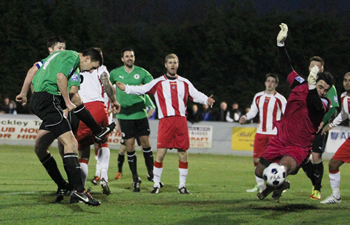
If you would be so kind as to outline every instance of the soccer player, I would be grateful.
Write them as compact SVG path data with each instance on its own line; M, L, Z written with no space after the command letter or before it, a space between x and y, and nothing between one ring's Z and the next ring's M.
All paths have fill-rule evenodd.
M339 105L336 88L333 84L330 89L327 93L325 97L331 100L331 105L329 111L325 115L322 122L320 124L316 135L312 145L312 161L308 160L302 167L305 173L310 179L313 185L312 192L309 198L315 200L321 200L321 184L323 176L324 168L322 160L322 154L323 154L328 136L328 133L321 135L321 131L323 126L328 124L330 119L335 115L336 109ZM308 70L310 72L313 67L317 66L320 72L324 72L324 60L318 56L314 56L310 58ZM286 69L290 68L291 62L289 57L284 57L284 62ZM286 55L287 48L279 48L280 55ZM286 30L286 36L288 31Z
M332 204L341 203L340 188L340 183L341 177L339 167L345 163L350 163L350 155L349 151L350 145L350 138L347 138L345 142L340 146L329 162L329 178L332 190L333 193L323 201L320 202L323 204ZM342 110L334 120L327 126L322 130L322 135L323 135L333 128L339 125L343 121L350 117L350 110L349 112L350 106L349 104L350 100L350 72L348 72L344 75L343 84L345 91L341 96Z
M296 73L293 69L288 71L287 81L291 87L292 91L288 99L285 112L281 120L276 122L277 134L273 139L270 139L269 143L261 157L255 171L256 176L262 178L264 169L272 162L278 162L285 170L287 175L296 174L299 168L308 158L311 153L311 149L312 143L324 116L329 109L330 105L330 100L324 97L333 84L334 80L333 76L327 72L318 72L318 67L314 66L311 70L309 75L307 81ZM273 192L272 198L278 201L284 190L290 188L290 184L287 180L280 186L276 188L270 186L260 187L257 197L261 200ZM286 24L280 24L281 30L277 37L278 48L282 48L285 54L283 56L289 56L285 51L284 42L287 36L288 28Z
M122 173L122 168L125 160L125 156L126 150L125 142L122 138L120 144L120 149L118 155L118 171L115 177L115 179L121 179ZM153 102L148 95L145 95L145 104L147 112L147 118L151 117L152 115L155 111L155 106ZM139 137L135 137L136 140L138 145L141 145ZM145 157L146 168L147 166L147 161Z
M254 141L253 162L255 167L256 167L263 152L267 145L268 141L272 138L277 134L277 130L274 124L275 121L279 121L286 108L286 98L276 91L279 81L277 74L269 73L266 75L265 86L265 91L260 92L255 95L249 111L239 119L239 123L243 125L246 121L254 118L259 112L259 120L257 130ZM264 180L256 176L257 185L251 189L248 189L247 192L255 192L259 191L258 187L265 187Z
M336 89L334 85L332 86L325 96L326 98L330 99L331 103L330 109L325 115L322 122L319 126L318 131L313 142L312 147L312 163L310 159L302 167L307 176L309 177L313 185L312 192L309 199L317 200L321 200L321 190L322 184L321 186L324 171L324 167L322 159L322 155L325 149L326 144L328 137L328 132L321 134L322 128L327 126L331 118L333 118L336 113L339 106L338 98ZM315 64L319 69L319 71L324 72L324 62L322 58L317 56L314 56L310 59L309 72Z
M148 173L147 179L151 181L153 180L153 151L152 153L149 137L150 131L145 104L144 95L128 95L117 89L117 99L121 105L121 112L116 116L119 120L119 124L122 132L122 137L125 142L129 166L133 177L133 192L140 192L140 181L137 170L137 158L135 150L135 137L139 137L142 147ZM121 82L132 85L142 85L150 82L153 78L149 72L142 68L134 65L135 61L135 55L133 50L129 48L124 48L121 53L121 60L124 64L124 65L111 71L110 74L110 79L112 83Z
M27 95L29 90L32 83L32 81L36 73L40 68L42 65L42 61L39 61L34 64L28 71L21 90L20 94L16 96L16 102L21 102L24 106L27 102ZM65 40L59 37L50 37L47 42L47 47L50 55L51 53L58 51L62 51L66 49L66 44Z
M105 104L104 96L108 95L111 105L115 106L119 105L115 98L113 86L109 80L109 72L105 66L101 65L100 67L91 71L80 72L82 80L80 86L79 94L87 110L89 110L96 122L102 127L109 125L108 113ZM90 128L85 125L81 120L80 122L76 137L78 142L78 148L80 155L79 160L83 173L83 182L85 184L88 173L88 164L90 156L90 145L95 144L94 136ZM103 194L110 195L110 189L108 183L108 175L107 175L109 164L110 154L110 150L106 139L101 142L99 147L98 158L101 174L101 180L100 185L103 190Z
M93 198L85 189L82 183L81 174L77 153L77 142L71 130L71 126L66 118L63 114L62 108L67 108L68 111L76 111L75 115L80 119L87 123L94 129L94 133L100 133L94 137L99 140L103 140L113 127L107 127L103 129L95 122L81 101L79 95L74 94L70 97L68 93L68 79L77 74L77 70L86 71L97 67L102 64L103 59L100 51L94 48L90 48L80 53L73 51L61 51L55 52L46 58L43 65L34 76L32 83L33 83L34 93L31 98L31 106L32 110L42 121L37 136L35 146L35 151L42 162L45 162L45 158L48 157L47 150L56 137L64 146L64 155L63 159L67 172L69 183L73 186L75 191L71 193L71 204L80 200L89 205L100 205L100 202ZM47 158L49 161L52 157Z
M215 101L211 96L209 97L197 90L189 80L178 75L177 72L179 65L179 58L174 54L170 54L165 57L165 67L167 71L164 75L142 86L132 86L117 82L117 87L121 90L128 94L140 95L141 94L151 94L155 96L155 98L158 110L159 126L157 140L157 151L153 169L154 179L154 188L151 193L158 194L161 186L161 177L163 169L163 161L168 149L177 149L179 158L179 180L178 193L183 194L189 194L190 192L186 189L185 185L188 172L188 162L189 136L186 115L186 110L188 98L195 102L212 106Z

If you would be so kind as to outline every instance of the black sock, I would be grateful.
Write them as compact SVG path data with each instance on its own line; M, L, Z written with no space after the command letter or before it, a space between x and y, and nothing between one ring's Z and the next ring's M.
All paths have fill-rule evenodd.
M313 163L314 171L314 184L315 190L316 190L320 191L321 189L321 184L323 176L324 168L323 162L321 161L320 163L314 164Z
M137 161L136 152L134 151L132 152L127 152L128 159L128 163L133 176L134 183L135 182L139 181L138 180L137 167Z
M69 182L74 188L77 192L83 192L85 189L82 182L80 165L78 161L78 157L77 154L73 153L66 153L63 158L64 164L66 169Z
M118 172L122 173L120 172L122 172L122 168L125 160L125 155L124 154L120 154L119 152L118 157Z
M55 183L57 184L59 188L65 188L67 183L62 176L57 166L57 164L55 160L51 154L49 153L41 162L45 168L47 172Z
M151 149L151 147L147 148L143 148L143 154L145 161L146 167L149 175L153 178L153 166L154 162L153 153Z
M312 183L313 186L314 184L314 168L312 163L309 159L309 161L303 165L302 166L303 169L306 175L308 176Z
M83 103L74 110L74 113L78 118L79 119L87 125L95 135L100 134L102 131L102 129L100 125L98 125L90 113L85 107Z

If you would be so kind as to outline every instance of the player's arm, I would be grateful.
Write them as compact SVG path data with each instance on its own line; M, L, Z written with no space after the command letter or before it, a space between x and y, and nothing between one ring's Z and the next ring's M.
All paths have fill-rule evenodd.
M61 93L62 96L65 102L66 106L68 109L68 111L71 111L75 109L77 107L71 101L69 97L68 88L68 81L66 76L62 73L58 73L57 76L57 84L58 88Z
M100 79L107 94L111 102L113 110L113 113L119 113L121 108L119 103L117 101L115 97L114 92L113 86L111 82L108 77L108 74L105 72L103 72L100 77Z
M327 126L323 129L321 134L323 135L327 133L328 131L337 126L342 122L348 118L348 116L346 112L344 111L343 106L341 111L335 119Z
M242 116L241 117L239 120L239 122L241 125L245 123L246 120L248 120L252 119L257 115L259 111L256 99L257 99L258 95L257 93L254 97L253 101L250 108L249 112Z
M286 24L282 23L279 25L281 29L278 35L277 36L278 56L278 60L280 69L283 74L289 74L294 70L289 55L285 46L285 41L287 37L288 33L288 27Z
M317 66L314 66L310 71L308 78L308 83L309 91L307 97L307 106L311 115L316 115L320 113L324 113L325 111L324 106L320 97L318 94L316 87L316 84L317 74L319 70ZM329 104L327 107L327 112L329 108Z
M21 92L16 97L16 101L18 102L22 102L22 105L25 105L27 102L27 94L30 88L30 86L35 75L38 70L37 66L34 64L28 71L26 77L22 86Z

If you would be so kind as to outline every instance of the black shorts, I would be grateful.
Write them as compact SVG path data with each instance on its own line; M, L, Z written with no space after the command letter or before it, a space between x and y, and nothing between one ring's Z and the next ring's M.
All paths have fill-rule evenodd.
M135 120L127 120L119 119L119 123L122 133L122 139L126 140L134 137L147 136L151 135L150 134L150 132L149 123L147 117L144 117L146 118Z
M71 127L67 119L64 117L61 105L63 101L63 105L64 103L63 98L60 96L53 95L46 92L34 92L31 98L31 108L34 114L38 116L42 121L39 129L43 130L47 130L53 133L56 138L67 131L71 131Z
M313 141L312 148L312 152L321 153L321 154L324 153L328 136L328 131L325 135L321 135L321 132L319 132L315 137Z

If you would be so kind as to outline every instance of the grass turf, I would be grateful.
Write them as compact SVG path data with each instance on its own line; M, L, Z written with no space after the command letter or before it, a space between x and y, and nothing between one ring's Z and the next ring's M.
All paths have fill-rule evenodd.
M82 204L69 204L69 195L60 203L54 203L56 187L35 155L32 146L18 146L0 145L0 163L1 167L0 184L0 224L202 224L307 224L347 224L350 206L350 193L349 189L350 179L350 168L345 163L341 168L341 185L342 203L334 205L323 205L317 201L307 198L311 193L311 183L301 170L297 175L288 177L292 188L283 194L279 203L272 200L270 196L261 201L256 198L256 193L247 193L246 189L253 188L255 181L251 157L225 156L220 155L190 154L189 159L189 173L186 186L192 195L181 195L177 193L178 179L178 159L177 154L168 153L165 159L162 180L165 186L158 195L150 194L153 184L147 180L147 175L142 153L138 151L138 170L142 181L140 193L133 193L131 186L132 181L130 171L126 161L123 170L123 176L121 180L114 180L117 169L117 151L111 149L111 156L109 172L109 184L112 192L109 196L103 195L99 186L95 186L89 181L93 178L95 171L95 159L91 159L89 165L89 175L86 187L92 186L92 195L103 203L100 207L93 207ZM322 193L322 199L330 195L331 191L328 176L328 161L324 161L325 170ZM51 152L54 156L64 177L66 177L57 149L52 147Z

